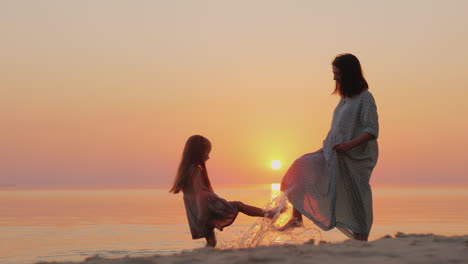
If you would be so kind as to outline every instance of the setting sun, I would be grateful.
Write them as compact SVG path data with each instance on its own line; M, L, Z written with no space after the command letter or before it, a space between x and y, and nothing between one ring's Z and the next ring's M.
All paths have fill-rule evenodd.
M272 160L270 164L272 169L276 170L280 169L282 165L281 161L277 160Z

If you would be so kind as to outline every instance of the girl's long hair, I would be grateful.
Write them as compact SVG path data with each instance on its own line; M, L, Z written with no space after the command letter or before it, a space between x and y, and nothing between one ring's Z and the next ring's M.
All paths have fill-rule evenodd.
M362 69L359 60L353 55L348 53L344 53L336 56L332 63L333 66L337 67L340 71L340 80L336 81L336 85L333 94L339 93L338 94L343 97L352 97L355 95L359 94L363 91L368 89L368 84L363 75Z
M190 181L192 175L197 166L201 166L202 170L202 177L205 184L211 191L212 189L211 184L209 180L203 155L207 152L211 150L211 144L209 140L202 136L198 135L192 135L187 141L184 148L182 156L173 185L169 192L176 193L180 192Z

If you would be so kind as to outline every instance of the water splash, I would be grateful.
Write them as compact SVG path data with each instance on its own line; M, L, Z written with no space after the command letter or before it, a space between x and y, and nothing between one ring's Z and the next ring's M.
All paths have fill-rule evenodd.
M260 246L268 246L276 244L300 244L311 240L320 241L322 238L320 231L317 227L313 226L308 227L306 226L280 231L279 228L285 225L292 217L293 206L288 202L286 193L278 192L272 194L272 199L265 207L265 209L277 209L277 212L272 219L264 218L259 218L248 228L239 235L234 235L234 238L229 239L224 236L218 237L218 247L222 249L239 248L250 248Z

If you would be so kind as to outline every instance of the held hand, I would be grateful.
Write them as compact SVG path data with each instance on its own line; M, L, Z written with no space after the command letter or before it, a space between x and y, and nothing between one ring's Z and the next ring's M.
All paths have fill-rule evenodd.
M336 144L332 148L338 152L346 152L352 149L353 148L353 144L349 141L345 142L344 142Z

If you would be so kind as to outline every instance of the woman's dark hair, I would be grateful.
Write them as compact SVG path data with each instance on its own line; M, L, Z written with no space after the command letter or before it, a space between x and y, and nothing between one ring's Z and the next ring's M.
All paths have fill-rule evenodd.
M206 152L211 150L211 145L210 141L206 138L202 136L198 135L192 135L187 141L184 148L180 164L172 187L169 192L176 193L180 192L189 181L193 173L193 171L199 165L202 169L202 177L205 184L209 189L212 189L207 173L205 162L203 159L203 156Z
M340 71L340 80L336 81L336 85L333 94L339 93L338 94L343 97L351 97L355 95L359 94L363 91L368 89L368 84L363 75L360 63L358 59L354 55L347 53L343 54L340 54L336 56L332 63L333 66L337 67Z

